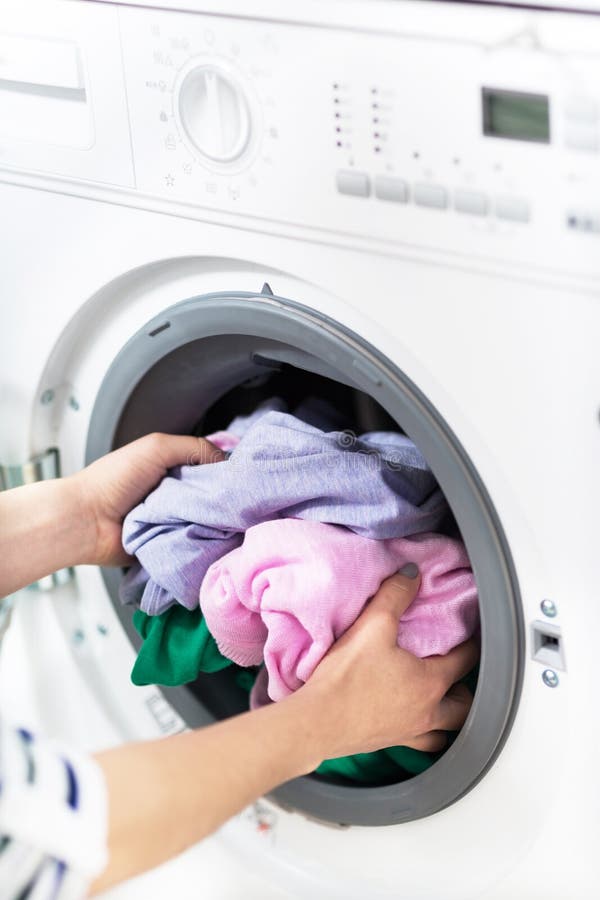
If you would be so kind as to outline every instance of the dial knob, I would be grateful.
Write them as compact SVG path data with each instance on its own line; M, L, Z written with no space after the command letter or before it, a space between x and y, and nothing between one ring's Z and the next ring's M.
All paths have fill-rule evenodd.
M250 117L247 100L242 89L230 74L213 64L202 64L191 69L181 83L179 94L179 118L189 140L201 155L216 163L227 163L235 160L244 153L250 139Z

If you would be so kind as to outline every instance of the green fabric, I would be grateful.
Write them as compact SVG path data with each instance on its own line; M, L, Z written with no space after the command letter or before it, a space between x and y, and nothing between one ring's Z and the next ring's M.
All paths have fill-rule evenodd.
M150 616L137 609L133 616L133 623L143 641L131 674L132 683L139 686L153 684L176 686L194 681L200 673L214 673L232 665L231 661L222 656L213 637L208 630L200 609L190 611L179 605L174 605L159 616Z
M403 780L403 773L407 777L421 773L430 767L438 756L402 746L396 746L374 752L357 754L325 761L315 770L317 774L362 784L379 785L394 783Z
M214 639L208 630L200 609L190 611L176 604L161 615L151 617L140 610L134 612L133 623L143 641L131 674L131 681L138 686L152 684L176 686L194 681L200 673L214 673L234 664L221 654ZM365 785L381 785L398 782L427 770L439 756L405 747L393 747L382 750L324 761L316 770L319 775ZM236 682L240 688L249 693L256 677L257 669L243 669L237 667Z

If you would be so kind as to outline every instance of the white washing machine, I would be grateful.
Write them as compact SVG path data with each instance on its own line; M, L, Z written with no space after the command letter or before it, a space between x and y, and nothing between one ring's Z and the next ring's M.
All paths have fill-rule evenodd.
M440 481L468 547L480 591L483 657L470 720L448 752L427 772L401 784L359 789L310 776L290 783L231 822L218 837L138 884L139 896L258 896L427 900L596 898L599 791L595 624L598 581L600 247L600 11L430 2L287 2L220 0L126 3L56 0L42 4L4 2L0 34L1 459L6 475L36 457L38 474L57 459L63 474L147 430L201 431L227 397L282 376L335 386L364 410L384 410L419 444ZM4 702L37 716L43 729L90 747L166 734L228 714L242 705L227 677L175 689L135 688L129 681L136 639L115 591L120 573L84 567L49 591L19 598L7 652L15 675ZM202 886L203 862L210 846L230 862L238 887Z

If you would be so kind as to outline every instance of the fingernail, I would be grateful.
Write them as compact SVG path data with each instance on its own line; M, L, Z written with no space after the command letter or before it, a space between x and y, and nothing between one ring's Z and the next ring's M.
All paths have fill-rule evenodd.
M419 573L418 566L413 562L408 562L399 570L399 574L408 578L413 579L417 577Z

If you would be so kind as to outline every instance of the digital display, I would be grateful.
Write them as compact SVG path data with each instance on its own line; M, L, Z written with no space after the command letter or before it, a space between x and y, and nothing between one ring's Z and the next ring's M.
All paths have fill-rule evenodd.
M541 143L550 143L550 124L549 97L545 95L495 89L484 87L482 91L483 123L483 134L488 136Z

